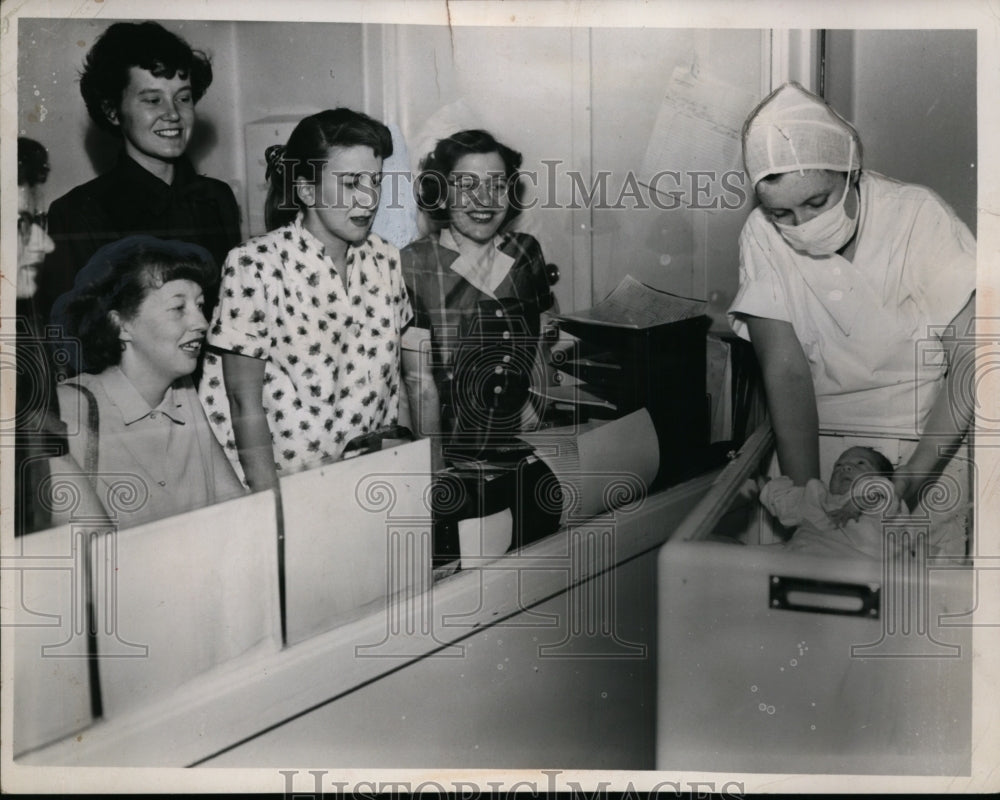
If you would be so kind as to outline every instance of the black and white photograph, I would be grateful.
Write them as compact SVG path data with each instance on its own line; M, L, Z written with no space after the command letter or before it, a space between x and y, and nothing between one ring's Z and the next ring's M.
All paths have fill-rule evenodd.
M0 560L0 790L10 793L198 791L312 797L389 793L640 795L995 791L1000 620L1000 307L1000 1L817 3L461 1L158 3L142 0L4 0L0 22Z

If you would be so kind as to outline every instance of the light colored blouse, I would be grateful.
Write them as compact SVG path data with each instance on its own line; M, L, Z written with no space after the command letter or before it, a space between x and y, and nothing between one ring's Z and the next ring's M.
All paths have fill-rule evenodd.
M87 448L93 441L88 419L93 411L89 400L74 384L89 390L97 406L97 449L96 490L109 515L125 528L242 495L244 490L211 431L190 377L173 383L158 406L152 409L119 367L111 367L96 375L84 373L58 387L61 417L67 423L70 454L83 469L87 470Z

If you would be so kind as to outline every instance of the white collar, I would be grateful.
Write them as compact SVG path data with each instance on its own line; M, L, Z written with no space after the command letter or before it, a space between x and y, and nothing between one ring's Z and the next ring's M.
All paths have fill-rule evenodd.
M458 257L450 264L450 269L480 291L496 299L495 292L514 264L514 258L499 249L500 236L495 236L486 250L490 268L485 274L481 266L474 263L461 251L450 228L444 228L439 235L439 245L458 253Z

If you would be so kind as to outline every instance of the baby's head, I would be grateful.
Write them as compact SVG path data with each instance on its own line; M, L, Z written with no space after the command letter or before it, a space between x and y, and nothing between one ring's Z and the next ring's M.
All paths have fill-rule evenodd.
M854 480L861 476L874 474L888 476L893 475L894 469L890 461L881 453L869 447L854 446L847 449L840 455L834 465L830 480L829 489L832 494L844 494L848 493Z

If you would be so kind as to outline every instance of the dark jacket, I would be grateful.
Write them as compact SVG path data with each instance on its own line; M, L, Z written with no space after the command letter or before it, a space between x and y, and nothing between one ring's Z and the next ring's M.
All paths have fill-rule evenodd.
M86 183L76 187L52 203L49 210L49 231L56 248L47 258L43 269L39 271L36 301L39 314L46 320L56 298L72 287L75 275L101 246L132 234L145 234L166 239L176 239L201 245L212 254L217 266L221 265L229 250L241 242L239 209L231 188L224 182L197 174L188 160L182 158L176 164L173 184L168 185L123 153L113 169ZM210 313L213 298L206 296L206 313Z

